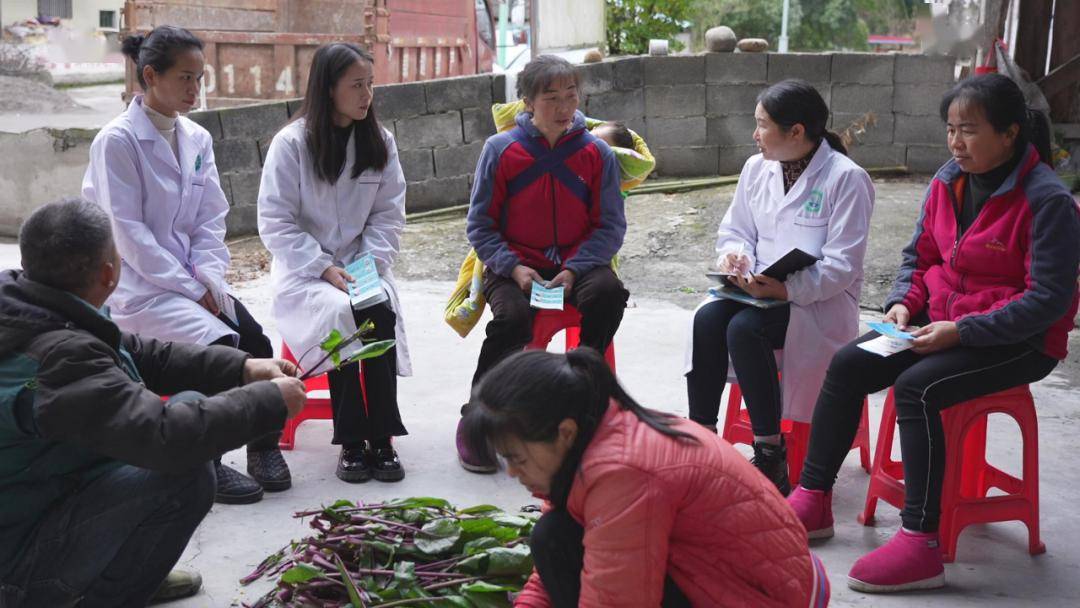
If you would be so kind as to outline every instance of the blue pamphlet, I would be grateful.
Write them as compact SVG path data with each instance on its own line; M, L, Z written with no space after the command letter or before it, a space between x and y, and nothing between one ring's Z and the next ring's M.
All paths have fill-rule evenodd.
M564 286L559 286L552 288L546 288L541 282L533 281L531 290L530 305L535 308L541 309L564 310Z
M901 330L893 323L869 322L868 325L870 329L884 336L887 336L891 338L903 340L913 340L914 336L910 333Z
M362 309L387 300L388 296L383 288L382 283L377 271L374 259L371 253L366 253L348 265L345 269L354 280L348 284L350 300L353 308Z

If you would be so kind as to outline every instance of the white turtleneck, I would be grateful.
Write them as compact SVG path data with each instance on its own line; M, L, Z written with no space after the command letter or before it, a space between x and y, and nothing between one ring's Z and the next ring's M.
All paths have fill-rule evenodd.
M146 114L154 126L170 145L178 162L180 161L176 128L177 117L170 117L158 112L146 104L145 99L142 105Z

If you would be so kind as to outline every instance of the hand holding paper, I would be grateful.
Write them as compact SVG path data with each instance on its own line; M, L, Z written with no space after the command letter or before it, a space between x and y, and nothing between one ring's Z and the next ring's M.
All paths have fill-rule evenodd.
M534 308L541 309L564 310L564 288L560 286L549 289L542 284L534 281L532 285L530 300L530 305Z

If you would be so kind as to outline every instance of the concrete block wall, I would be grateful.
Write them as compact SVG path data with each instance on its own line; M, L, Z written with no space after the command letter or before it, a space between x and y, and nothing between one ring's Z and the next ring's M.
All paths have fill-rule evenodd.
M695 176L738 173L746 159L758 151L752 140L757 95L769 85L792 76L806 79L818 89L833 113L831 127L840 131L872 111L876 123L859 136L850 156L867 167L908 165L913 171L932 172L949 157L944 145L944 128L938 116L937 104L954 79L952 58L863 53L794 53L788 54L712 53L690 56L620 58L581 67L584 110L593 118L622 120L645 136L657 159L658 176Z
M423 82L376 86L375 109L381 124L395 135L401 164L408 183L406 206L409 213L466 203L477 161L486 138L495 132L490 108L493 103L505 101L505 76L488 74ZM262 168L270 141L300 108L299 99L211 111L192 113L190 117L208 130L214 138L214 150L223 189L232 206L226 220L229 235L256 233L257 200Z

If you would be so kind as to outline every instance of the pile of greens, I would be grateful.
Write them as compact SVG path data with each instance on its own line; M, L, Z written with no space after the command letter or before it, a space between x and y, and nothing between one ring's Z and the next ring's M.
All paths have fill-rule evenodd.
M369 504L339 501L323 509L296 513L296 517L312 517L310 524L317 534L292 543L264 560L254 572L240 581L244 586L262 577L278 577L277 587L258 600L251 608L290 606L374 608L409 607L497 608L510 606L512 594L520 590L534 567L527 542L537 514L508 514L489 504L459 510L440 498L419 497Z

